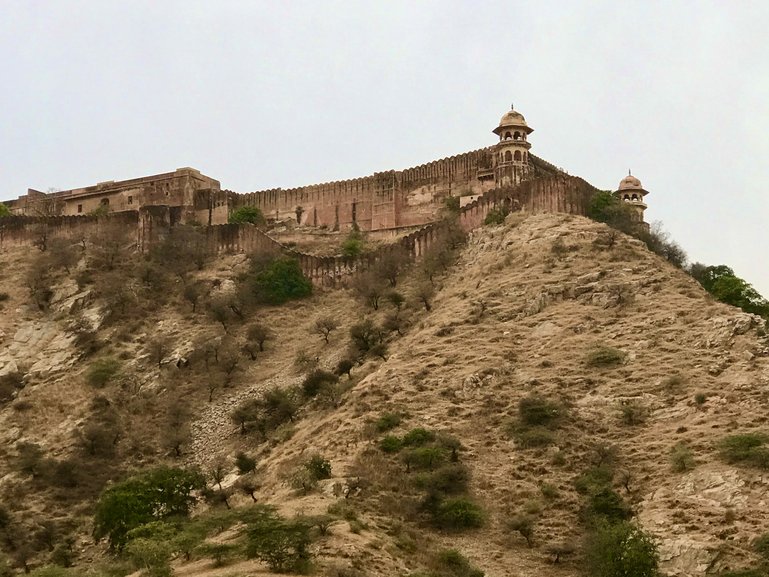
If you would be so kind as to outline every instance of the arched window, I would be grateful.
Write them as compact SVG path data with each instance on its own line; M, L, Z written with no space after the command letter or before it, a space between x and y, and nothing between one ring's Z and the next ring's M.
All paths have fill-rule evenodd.
M519 161L522 159L521 152L522 151L515 151L514 156L514 160Z
M638 196L635 194L632 195L632 200L634 201L638 201Z
M629 195L625 194L623 198L624 201L629 201L630 199Z
M505 161L509 162L512 161L512 155L510 151L509 150L505 152Z
M512 137L510 132L508 131L509 132L505 132L504 136L504 140L508 140Z
M513 136L513 139L516 140L520 140L521 138L521 133L517 131L516 131Z

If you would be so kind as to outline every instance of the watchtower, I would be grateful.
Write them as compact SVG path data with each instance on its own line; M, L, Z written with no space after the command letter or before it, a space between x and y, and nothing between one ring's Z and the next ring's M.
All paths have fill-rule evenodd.
M618 189L613 193L618 199L628 204L633 210L635 220L640 223L644 223L644 212L648 205L644 202L644 198L649 192L643 189L641 182L638 178L632 175L629 169L628 175L620 181Z
M495 182L498 187L515 185L520 183L528 174L530 169L528 152L532 145L528 141L528 135L532 133L533 129L529 127L523 115L512 108L503 115L498 125L493 131L499 138L495 153Z

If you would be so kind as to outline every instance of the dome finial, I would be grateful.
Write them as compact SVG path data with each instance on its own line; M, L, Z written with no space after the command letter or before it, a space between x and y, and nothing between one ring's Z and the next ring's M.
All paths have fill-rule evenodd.
M628 176L631 176L631 170L629 167L628 172Z
M514 110L514 105L515 104L511 103L511 110Z

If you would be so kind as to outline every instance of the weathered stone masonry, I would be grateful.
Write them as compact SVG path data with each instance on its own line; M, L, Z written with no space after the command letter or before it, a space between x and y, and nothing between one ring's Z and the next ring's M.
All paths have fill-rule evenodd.
M441 222L432 222L374 253L358 259L348 259L341 257L320 257L299 252L285 246L254 225L222 224L203 227L209 253L213 255L228 253L249 253L262 250L276 250L294 257L300 262L303 272L317 285L331 286L348 276L367 268L390 251L403 250L413 259L420 259L440 238ZM10 217L0 220L0 250L6 246L32 245L40 236L40 227L44 226L48 238L66 238L75 242L88 238L102 227L114 227L123 231L127 239L134 239L138 250L145 252L162 239L176 226L183 222L181 207L147 206L137 211L127 211L100 216L74 217ZM591 197L596 189L582 179L560 175L525 181L516 186L494 189L460 209L458 217L461 227L467 232L482 225L490 210L502 206L512 211L539 212L562 212L584 215Z

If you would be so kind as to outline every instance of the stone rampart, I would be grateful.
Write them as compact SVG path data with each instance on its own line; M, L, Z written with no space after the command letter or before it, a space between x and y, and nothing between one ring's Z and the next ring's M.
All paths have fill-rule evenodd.
M317 285L331 286L348 276L367 269L391 251L402 250L413 259L420 259L441 237L442 222L436 222L424 226L375 252L356 259L340 257L320 257L299 252L285 246L255 226L230 224L207 227L208 246L212 253L246 253L265 250L275 250L296 258L300 263L305 274ZM560 174L553 176L527 181L515 187L495 189L461 209L458 215L460 226L468 232L482 225L490 211L496 208L504 208L510 211L543 212L562 212L581 215L585 215L590 198L596 189L580 178Z
M421 227L373 253L354 259L340 257L323 257L306 254L285 246L257 227L249 224L220 224L205 227L206 243L211 254L248 253L263 251L276 251L296 258L307 276L317 285L332 286L349 276L366 269L392 251L401 250L415 260L423 256L442 236L443 223L439 221ZM128 235L135 235L138 250L145 252L155 244L162 241L171 229L181 223L183 218L183 207L147 206L137 211L114 212L104 216L10 217L0 219L0 247L15 245L33 245L43 233L49 238L67 238L77 241L87 238L102 226L122 228ZM596 189L582 179L561 174L526 181L517 186L491 190L458 211L459 225L468 232L482 225L490 211L496 208L533 213L544 212L559 212L582 215L586 213L590 198Z
M62 238L77 242L87 239L98 231L100 226L107 226L117 230L123 230L128 237L138 239L139 231L139 211L125 211L112 213L101 216L65 216L43 217L11 216L0 219L0 249L12 246L32 246L44 239L57 239Z

